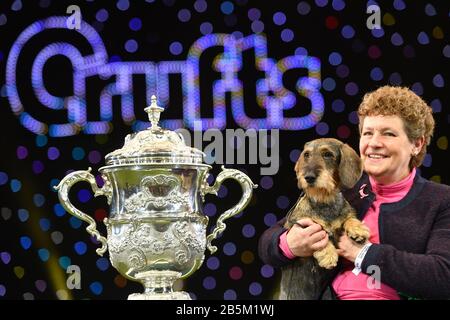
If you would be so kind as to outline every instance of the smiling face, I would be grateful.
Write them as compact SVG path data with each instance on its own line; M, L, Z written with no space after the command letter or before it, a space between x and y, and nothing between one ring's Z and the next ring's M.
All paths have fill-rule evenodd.
M403 122L401 118L397 116L368 116L363 118L363 122L360 141L360 154L363 162L364 170L376 180L379 184L390 184L404 179L411 171L409 166L412 155L418 153L421 149L424 142L423 138L417 140L413 142L410 141L405 131Z

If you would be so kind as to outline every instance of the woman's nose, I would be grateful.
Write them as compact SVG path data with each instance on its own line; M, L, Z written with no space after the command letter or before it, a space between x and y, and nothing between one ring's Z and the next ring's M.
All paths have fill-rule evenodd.
M374 133L370 138L368 142L368 145L371 147L380 147L382 144L380 137L380 135L376 133Z

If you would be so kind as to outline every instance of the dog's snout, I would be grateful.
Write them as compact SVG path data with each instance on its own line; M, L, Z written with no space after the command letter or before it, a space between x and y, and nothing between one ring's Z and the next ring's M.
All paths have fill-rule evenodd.
M308 174L304 176L304 178L309 185L315 184L314 183L316 180L316 176L313 174Z

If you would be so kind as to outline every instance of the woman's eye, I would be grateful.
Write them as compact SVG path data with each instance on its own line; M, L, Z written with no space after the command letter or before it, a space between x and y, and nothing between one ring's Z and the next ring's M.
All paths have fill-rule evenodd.
M395 137L395 134L391 132L385 132L385 135Z
M363 136L368 136L372 134L371 132L363 132Z

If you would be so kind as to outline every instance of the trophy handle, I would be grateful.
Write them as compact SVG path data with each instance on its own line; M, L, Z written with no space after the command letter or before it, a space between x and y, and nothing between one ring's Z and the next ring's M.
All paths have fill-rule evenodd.
M107 196L108 204L110 204L112 196L112 192L110 183L104 175L103 178L105 182L104 187L99 188L96 183L95 177L89 172L92 170L90 166L87 170L82 170L73 172L64 177L54 189L58 191L59 200L68 213L88 223L89 224L86 229L88 233L96 238L102 244L101 248L96 249L96 253L101 256L104 254L107 249L107 242L106 238L100 235L96 228L96 223L93 218L74 207L69 198L69 192L71 187L78 182L83 181L89 182L94 193L94 197L101 195Z
M252 194L252 189L257 188L258 185L254 184L250 178L247 175L240 171L235 169L226 169L222 165L222 170L217 177L213 186L209 186L205 179L202 189L202 197L206 194L211 193L216 195L223 181L224 180L230 178L236 180L241 186L243 191L243 195L240 200L236 205L219 216L215 227L211 234L207 235L207 247L212 255L217 251L217 247L211 245L211 241L213 240L227 228L223 221L240 213L250 202Z

